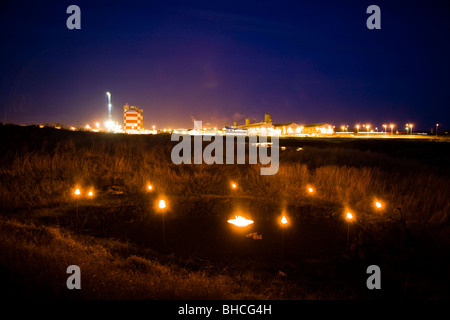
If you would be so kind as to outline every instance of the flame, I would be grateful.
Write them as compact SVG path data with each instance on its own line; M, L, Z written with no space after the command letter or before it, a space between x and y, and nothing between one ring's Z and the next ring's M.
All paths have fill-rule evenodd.
M162 209L166 208L166 204L164 200L160 200L159 203L159 208Z
M77 188L74 193L76 195L80 195L81 193L79 189Z
M352 213L348 212L347 211L346 218L349 220L353 219L353 217Z
M228 223L234 224L235 226L240 227L245 227L255 222L251 220L249 220L241 216L235 216L235 219L232 219L228 220Z
M287 224L288 222L288 221L284 215L281 220L282 225L283 224Z

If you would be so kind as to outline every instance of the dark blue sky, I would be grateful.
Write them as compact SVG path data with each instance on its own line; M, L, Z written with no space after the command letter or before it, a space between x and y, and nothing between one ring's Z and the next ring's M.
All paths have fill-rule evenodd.
M305 123L326 122L339 126L343 124L371 123L373 127L392 122L402 125L412 121L417 128L430 129L438 122L450 128L450 5L443 1L243 1L91 1L11 1L0 6L0 35L1 39L0 84L1 121L17 123L60 123L77 126L107 119L106 90L111 92L115 120L120 121L124 102L144 108L144 123L147 128L154 124L159 127L192 127L192 117L218 127L248 117L256 121L262 120L265 112L271 113L273 121ZM66 7L76 3L81 9L81 30L67 30L66 25ZM381 30L368 30L366 9L371 3L381 7Z

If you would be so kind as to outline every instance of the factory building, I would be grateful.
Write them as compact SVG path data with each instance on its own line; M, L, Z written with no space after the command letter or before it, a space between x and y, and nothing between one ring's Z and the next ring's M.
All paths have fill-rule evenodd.
M275 124L275 128L279 129L281 135L291 135L289 136L296 135L302 135L303 133L303 125L296 124L295 122L291 122L287 123Z
M251 124L250 119L245 119L245 124L238 127L236 123L235 123L234 127L237 129L243 129L247 130L249 136L250 135L262 135L267 136L280 135L281 131L272 124L271 114L266 113L263 121Z
M303 125L292 122L276 124L272 124L271 114L266 113L263 121L255 123L251 123L249 118L245 119L245 124L238 126L236 121L234 122L232 127L227 127L226 134L245 134L245 130L248 135L282 136L305 136L328 135L334 133L334 127L326 123L310 124Z
M124 127L123 127L125 132L133 132L140 131L144 129L143 124L143 110L138 108L138 107L128 105L128 103L127 102L124 106Z

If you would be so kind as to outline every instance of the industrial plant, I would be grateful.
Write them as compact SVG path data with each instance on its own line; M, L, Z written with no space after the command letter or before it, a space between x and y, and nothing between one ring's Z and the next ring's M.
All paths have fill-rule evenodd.
M267 113L264 116L264 121L255 123L251 123L249 118L245 118L245 125L237 125L236 120L231 127L226 127L226 134L236 134L272 136L304 136L329 135L334 133L334 128L332 125L325 123L301 125L293 122L274 124L272 122L271 114Z
M160 130L160 132L168 133L172 132L181 134L200 135L239 135L252 136L256 135L261 136L318 136L331 135L335 133L334 126L326 123L310 124L298 124L294 122L280 123L272 123L272 118L270 113L264 113L264 120L252 124L250 118L246 118L244 124L238 125L238 121L234 121L232 126L226 126L222 129L212 128L199 128L194 125L194 129L168 129ZM137 134L154 134L158 133L153 125L153 130L148 130L144 129L143 114L144 110L137 106L133 106L126 103L123 107L123 124L121 125L113 121L112 112L111 93L107 91L107 104L108 118L103 129L100 123L96 122L92 127L88 124L83 129L96 132L103 131L118 133Z
M96 122L92 125L87 124L83 129L95 132L107 132L133 134L146 134L169 133L196 135L230 135L255 136L307 137L346 136L356 136L360 137L365 136L393 136L395 124L384 124L379 129L368 124L354 126L354 131L350 130L348 125L339 127L340 131L336 131L334 125L327 123L304 124L295 122L277 123L272 123L272 117L270 113L265 113L263 120L252 123L250 118L245 118L243 125L238 123L238 121L233 121L233 125L226 125L222 128L211 128L201 127L201 121L194 121L193 128L171 129L161 129L157 130L154 124L151 130L145 129L143 119L143 109L137 106L130 105L126 102L123 106L123 124L113 121L112 112L111 93L107 91L107 105L108 117L103 128L100 122ZM401 135L412 136L413 128L413 124L409 123L406 126L406 132L395 131L396 135ZM76 127L70 127L71 130L76 130ZM200 123L200 127L196 126L196 122ZM438 128L438 123L436 126L436 133Z

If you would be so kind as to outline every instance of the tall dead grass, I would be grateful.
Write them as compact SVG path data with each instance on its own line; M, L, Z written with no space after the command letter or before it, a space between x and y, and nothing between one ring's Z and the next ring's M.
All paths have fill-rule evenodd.
M105 190L111 186L119 186L129 193L142 192L149 181L157 190L170 195L230 195L229 181L239 181L239 194L276 199L294 205L307 203L312 204L319 200L334 203L337 207L356 209L365 219L375 219L381 215L373 210L374 199L379 199L386 204L383 210L384 217L401 217L411 222L424 223L445 223L449 221L450 201L450 185L448 176L440 176L413 161L392 158L382 154L349 149L309 147L299 152L292 150L281 153L279 173L273 176L260 176L260 165L174 165L169 158L172 146L169 136L135 136L96 134L79 132L47 131L37 128L2 128L14 141L1 147L2 158L0 169L0 202L5 211L56 205L73 201L71 193L75 185L93 186L98 190ZM312 185L316 191L312 196L306 192L307 185Z
M276 299L278 292L264 292L265 285L243 273L241 276L246 278L245 284L240 277L220 276L209 276L204 271L189 272L172 265L162 265L156 260L148 259L132 255L126 258L114 253L124 244L110 240L106 244L87 237L76 238L56 228L26 224L1 218L0 227L0 244L1 252L0 261L3 271L0 277L13 277L5 280L10 281L15 285L3 287L8 289L1 294L8 296L37 299L53 298L108 299L156 299L160 300L175 299ZM78 265L81 271L81 290L67 290L66 281L69 276L66 272L69 265ZM259 290L254 290L255 285Z

